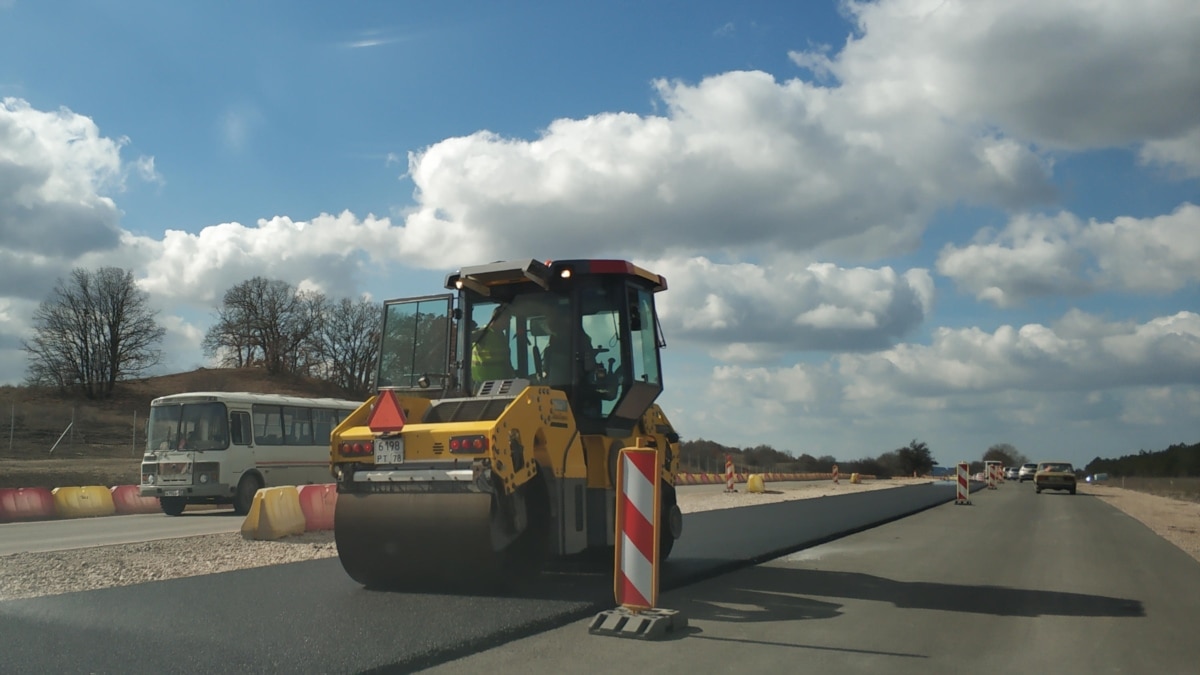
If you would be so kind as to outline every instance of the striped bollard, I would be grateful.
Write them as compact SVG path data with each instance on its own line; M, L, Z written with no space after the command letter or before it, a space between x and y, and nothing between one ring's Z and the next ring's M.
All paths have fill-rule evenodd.
M594 618L589 627L589 633L646 639L661 637L670 632L686 628L687 620L676 611L656 608L659 574L659 533L662 527L660 501L660 455L655 448L623 448L619 455L617 476L614 593L618 608L602 612Z
M726 455L725 474L726 486L725 493L731 493L736 492L735 483L734 463L730 455Z
M659 494L659 467L655 449L625 449L621 450L618 473L619 494L617 499L616 520L617 528L615 594L618 604L629 608L644 609L653 607L657 599L658 568Z
M969 497L970 491L968 472L969 472L969 465L965 462L960 462L957 466L957 491L955 504L971 504Z
M986 463L986 469L987 489L997 489L996 474L996 470L998 466L998 463L990 461Z
M832 467L832 478L834 484L839 484L839 470L838 465L834 464Z

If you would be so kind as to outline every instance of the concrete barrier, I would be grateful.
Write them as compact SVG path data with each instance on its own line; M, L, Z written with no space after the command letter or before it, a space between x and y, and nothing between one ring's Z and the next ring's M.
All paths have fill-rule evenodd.
M53 519L57 516L53 494L48 488L36 487L34 488L0 488L0 522L11 522Z
M298 487L298 494L299 504L305 520L305 531L333 530L334 521L337 498L336 484L315 484Z
M110 491L116 513L121 515L157 513L161 510L158 498L153 496L145 497L141 496L139 486L134 485L111 486Z
M750 474L747 479L747 491L751 493L761 493L765 492L764 481L762 476L758 474Z
M767 473L759 474L765 482L795 482L832 480L833 473ZM676 474L675 485L684 485L721 484L727 479L721 474L680 472ZM747 473L735 474L735 482L744 484L747 480ZM859 474L860 480L872 480L877 478L873 475Z
M293 486L280 486L282 487L265 488L258 490L241 528L241 535L247 539L266 540L273 540L292 535L301 534L305 531L305 517L300 507L298 490Z
M63 518L77 518L107 516L115 514L115 509L111 493L107 487L99 486L85 486L81 487L57 487L52 492L56 513Z

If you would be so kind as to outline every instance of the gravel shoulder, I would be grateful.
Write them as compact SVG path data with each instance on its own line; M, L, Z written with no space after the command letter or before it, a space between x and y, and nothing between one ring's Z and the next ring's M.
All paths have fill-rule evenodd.
M1200 503L1158 496L1107 485L1079 484L1078 493L1095 496L1141 522L1157 534L1187 553L1200 562Z
M134 584L337 556L332 532L311 532L277 541L250 541L235 533L202 536L45 553L23 553L0 557L0 601ZM1184 502L1111 487L1086 485L1079 491L1100 498L1135 518L1200 561L1200 504ZM767 492L757 494L747 493L741 485L737 493L727 494L720 491L683 491L679 498L681 510L688 513L889 488L930 482L926 479L897 479L851 484L844 482L836 486L828 482L767 484Z

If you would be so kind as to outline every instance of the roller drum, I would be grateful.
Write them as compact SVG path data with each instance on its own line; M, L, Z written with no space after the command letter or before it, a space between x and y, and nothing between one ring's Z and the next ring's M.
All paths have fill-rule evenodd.
M366 587L422 590L436 587L440 589L495 583L504 578L506 555L494 550L491 535L492 497L481 493L344 494L339 494L335 515L335 540L340 560L348 575Z

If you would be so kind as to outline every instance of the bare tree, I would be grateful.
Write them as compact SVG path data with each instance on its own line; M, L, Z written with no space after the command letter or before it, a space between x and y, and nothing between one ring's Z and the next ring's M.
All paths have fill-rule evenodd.
M370 388L378 357L383 304L364 300L356 302L346 297L337 302L326 305L322 324L318 331L323 373L326 379L349 391L366 394Z
M28 380L33 383L56 385L63 389L76 386L90 399L110 396L117 381L140 374L160 361L161 352L155 348L166 332L155 321L156 313L148 308L146 293L137 288L131 271L109 266L93 271L77 268L72 271L69 282L60 278L48 298L41 303L33 318L35 334L32 340L23 342L23 348L29 355Z
M218 320L207 332L203 342L206 353L217 358L225 365L244 366L260 363L272 374L288 373L307 374L320 364L320 347L318 336L326 300L320 293L299 290L284 281L256 277L231 287L225 294L222 305L218 310Z
M1027 457L1021 453L1012 445L1008 443L999 443L991 446L984 454L982 459L985 461L997 461L1001 462L1002 466L1019 466L1029 462Z
M216 358L220 366L239 368L251 366L262 362L261 352L244 319L235 308L224 305L217 310L217 322L209 328L202 342L203 351L211 357Z

